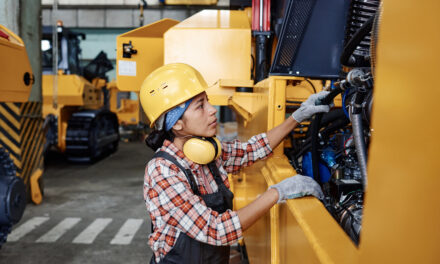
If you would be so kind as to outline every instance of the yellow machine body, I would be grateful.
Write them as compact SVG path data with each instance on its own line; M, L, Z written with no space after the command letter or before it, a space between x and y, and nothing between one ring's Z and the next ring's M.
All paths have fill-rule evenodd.
M163 43L163 34L171 27L177 24L178 21L170 19L164 19L151 24L141 27L118 36L116 40L117 44L116 50L117 54L117 86L120 91L128 91L139 92L142 83L146 76L157 68L163 65L163 56L164 52ZM131 43L133 53L129 53L128 51L124 51L124 47L128 47Z
M2 62L0 74L2 85L0 86L1 102L25 102L28 100L32 84L30 81L27 85L24 80L26 72L33 80L31 66L27 55L25 46L21 38L0 24L0 31L10 37L7 39L0 36L0 61Z
M164 63L186 63L197 69L204 77L208 85L211 85L220 79L227 79L250 80L251 68L251 30L247 14L243 11L213 10L204 10L190 17L171 28L164 34Z
M128 99L124 98L120 99L120 103L118 107L118 94L120 91L117 86L115 80L107 84L107 88L110 93L110 110L117 114L119 123L121 125L138 125L141 119L141 115L139 103L139 99L136 100L132 99Z
M77 75L58 74L57 79L57 87L54 91L54 75L43 75L42 79L43 109L43 117L46 118L49 114L58 117L58 144L57 148L64 153L66 146L65 138L69 119L73 113L78 111L79 107L89 109L100 109L103 105L103 97L101 87L106 84L104 79L94 79L91 83L81 76ZM54 106L54 101L57 102Z
M102 85L95 86L84 78L77 75L71 75L59 74L57 77L57 87L55 96L53 87L54 81L54 75L43 75L43 102L45 105L44 117L47 115L47 111L46 106L49 106L54 103L54 97L58 106L64 106L68 105L73 106L83 106L87 108L97 109L103 106L103 98L101 89Z
M202 74L210 86L220 79L250 80L251 66L251 31L248 17L246 11L204 10L181 22L169 19L164 19L117 36L117 87L122 91L129 91L138 92L144 79L155 69L164 64L173 63L186 63L194 67ZM128 45L130 42L136 53L132 54L130 58L124 57L124 44Z
M438 117L437 100L440 96L440 89L428 89L437 79L440 38L437 30L440 23L437 15L440 5L437 1L430 0L421 5L416 5L410 0L384 1L379 31L372 125L373 130L368 156L368 183L365 196L362 228L359 247L355 245L325 208L321 202L312 197L290 200L273 208L244 233L244 240L251 263L439 263L438 243L440 232L438 228L440 201L436 191L440 183L438 164L440 144L438 138ZM219 74L217 83L207 90L211 103L230 106L237 113L238 139L247 140L250 136L269 130L283 122L286 117L286 101L302 101L312 93L311 87L300 77L272 76L256 84L247 78L222 78ZM235 196L233 208L238 209L249 203L266 190L268 186L278 182L296 173L284 154L285 141L274 150L274 155L243 170L238 175L229 175ZM211 78L218 72L217 66L223 55L220 46L216 53L206 57L206 65L200 71ZM181 57L190 60L178 62L194 63L196 68L201 47L194 43L194 49L190 49L191 45L184 44L185 49L180 49ZM168 49L167 35L172 33L170 29L165 35L165 57L175 52ZM253 87L253 93L235 92L236 87ZM195 34L185 38L183 32L179 39L188 41L196 39ZM215 20L215 12L202 12L194 16L211 14L211 19ZM317 91L322 90L322 84L314 82ZM402 28L409 32L417 32L417 37L403 32ZM409 128L413 122L417 122L417 130ZM230 60L230 65L237 63L235 58ZM425 92L421 92L420 87L425 87Z
M42 104L39 102L28 102L33 82L33 74L27 54L25 46L22 39L2 25L0 25L0 31L9 38L0 37L0 77L2 81L2 85L0 85L0 147L4 148L8 153L16 168L17 176L21 178L28 187L30 191L30 196L33 202L38 204L42 202L41 192L39 184L43 169L43 154L42 156L44 141L42 111Z

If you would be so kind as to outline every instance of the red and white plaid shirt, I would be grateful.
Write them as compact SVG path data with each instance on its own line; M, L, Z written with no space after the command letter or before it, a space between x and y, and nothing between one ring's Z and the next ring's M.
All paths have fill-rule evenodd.
M148 163L145 171L144 186L144 199L155 229L149 237L149 244L153 251L158 262L172 249L180 233L183 232L189 236L201 242L219 246L233 244L242 237L241 225L237 213L230 210L220 214L207 206L200 196L194 195L185 175L178 167L169 161L162 158L155 158ZM222 142L222 154L216 163L226 187L230 187L227 174L237 172L243 167L251 165L256 161L264 158L273 153L265 133L264 133L255 136L244 143L237 140L230 142ZM200 194L203 195L216 192L218 187L207 165L200 165L189 160L184 155L172 142L166 140L159 150L167 152L175 157L182 166L191 170L197 183Z

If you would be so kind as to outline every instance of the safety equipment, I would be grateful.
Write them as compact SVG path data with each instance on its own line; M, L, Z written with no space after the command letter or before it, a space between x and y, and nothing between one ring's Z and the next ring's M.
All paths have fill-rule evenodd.
M316 94L312 94L306 101L302 103L300 108L293 113L292 116L298 123L300 123L314 115L314 114L322 112L329 112L331 106L327 105L319 105L319 101L326 97L330 92L326 91L320 91L322 92Z
M220 156L221 152L221 144L219 140L215 137L206 138L202 137L193 137L186 141L183 146L183 151L186 157L196 163L201 164L207 164L216 159Z
M199 72L188 64L180 63L172 63L160 67L151 73L144 81L141 87L140 94L140 101L143 109L150 121L150 127L154 126L156 120L164 113L178 105L205 91L207 87L207 83Z
M282 202L288 199L292 199L301 197L309 195L313 195L319 199L323 199L324 195L318 183L310 177L297 174L297 175L288 178L282 181L277 184L271 186L268 188L274 188L278 191L279 195L278 203Z

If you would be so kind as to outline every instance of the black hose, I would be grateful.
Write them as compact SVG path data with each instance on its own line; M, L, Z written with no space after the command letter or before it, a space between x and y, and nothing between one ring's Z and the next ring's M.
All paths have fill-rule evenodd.
M356 32L344 47L340 60L342 65L349 65L349 61L350 57L361 42L365 37L367 35L371 32L372 27L375 16L371 16Z
M337 109L324 114L320 126L326 128L322 130L321 134L325 139L329 135L335 131L344 127L350 122L348 118L346 118L345 114L342 109ZM295 155L295 160L302 156L307 152L310 151L311 143L310 130L308 130L306 137L307 137L300 148L298 146L293 148L299 151Z
M315 94L316 92L317 94L317 91L314 85L309 79L305 79L305 81L307 81L311 86Z
M313 118L310 126L311 146L311 153L313 173L313 177L318 183L322 185L322 183L319 174L319 155L318 151L319 143L319 132L321 125L321 121L323 117L324 113L316 113ZM330 92L325 98L321 100L320 104L327 105L331 103L335 97L343 91L341 87L337 87Z
M362 89L359 89L355 96L354 101L354 105L350 112L350 118L352 122L353 134L356 150L359 165L363 180L364 188L365 189L367 182L367 163L366 150L366 146L364 138L362 118L362 104L367 94L366 90Z

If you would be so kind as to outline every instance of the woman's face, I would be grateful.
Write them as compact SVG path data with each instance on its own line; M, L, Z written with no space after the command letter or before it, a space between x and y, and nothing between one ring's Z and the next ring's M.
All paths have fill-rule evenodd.
M191 135L206 137L212 137L216 135L217 129L217 121L216 114L217 110L209 103L208 98L205 92L195 96L185 112L181 120L183 124L181 132L186 134Z

